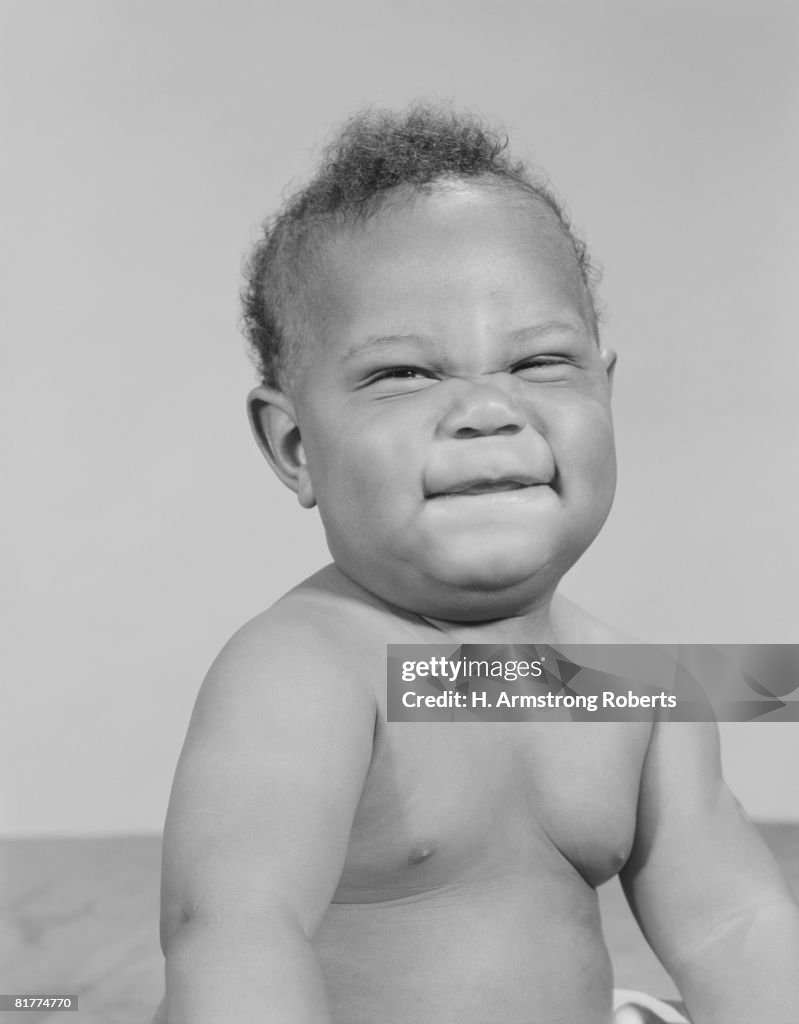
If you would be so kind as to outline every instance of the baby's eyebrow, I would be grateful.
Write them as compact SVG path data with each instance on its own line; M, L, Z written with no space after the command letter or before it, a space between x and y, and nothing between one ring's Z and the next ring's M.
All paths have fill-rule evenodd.
M585 331L585 326L580 322L554 320L540 324L522 327L508 332L508 339L515 342L532 341L553 333L565 333L576 334Z
M409 344L413 345L428 346L434 343L435 339L431 336L414 333L404 334L373 335L348 347L345 351L342 358L346 360L359 356L376 348L389 347L393 345Z

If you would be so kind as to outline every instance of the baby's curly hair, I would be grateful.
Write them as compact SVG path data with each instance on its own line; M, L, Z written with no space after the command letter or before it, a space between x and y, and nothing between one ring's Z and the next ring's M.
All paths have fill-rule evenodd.
M242 297L244 329L258 373L265 384L278 388L288 382L297 356L309 339L302 312L303 283L319 269L319 255L326 237L338 227L368 218L393 199L401 199L403 194L425 192L437 181L479 179L487 187L511 188L545 203L552 210L572 245L596 327L598 318L595 288L599 275L591 262L584 242L574 231L563 207L551 190L525 163L511 161L506 136L485 126L476 116L455 113L447 107L418 102L404 111L367 110L352 117L324 151L317 175L287 201L282 210L267 221L246 263Z

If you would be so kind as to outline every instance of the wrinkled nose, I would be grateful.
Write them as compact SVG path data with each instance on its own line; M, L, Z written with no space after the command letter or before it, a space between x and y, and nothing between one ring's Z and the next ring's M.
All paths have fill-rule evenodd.
M527 421L524 411L513 397L501 388L489 383L461 383L457 393L441 424L442 429L449 437L466 439L483 436L516 434L523 429Z

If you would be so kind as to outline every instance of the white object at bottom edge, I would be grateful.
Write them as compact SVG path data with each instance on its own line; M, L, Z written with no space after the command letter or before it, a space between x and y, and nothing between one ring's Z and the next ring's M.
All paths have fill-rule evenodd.
M626 1004L643 1007L651 1010L659 1015L663 1021L669 1024L689 1024L687 1018L673 1007L654 997L642 992L623 989L614 989L613 1000L614 1011Z

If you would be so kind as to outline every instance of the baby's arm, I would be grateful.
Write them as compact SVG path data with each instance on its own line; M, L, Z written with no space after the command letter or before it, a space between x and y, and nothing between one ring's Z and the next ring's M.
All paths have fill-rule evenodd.
M349 835L371 756L375 717L374 698L343 666L341 639L330 627L307 629L274 611L245 627L223 650L202 687L176 775L165 830L162 899L162 942L166 958L166 1019L171 1024L261 1024L265 1020L295 1024L320 1024L329 1020L324 984L310 941L334 893L344 864Z
M694 1024L792 1024L799 1009L799 909L766 846L722 781L716 723L659 723L655 726L642 779L636 837L632 855L621 875L627 897L650 944L675 979Z

